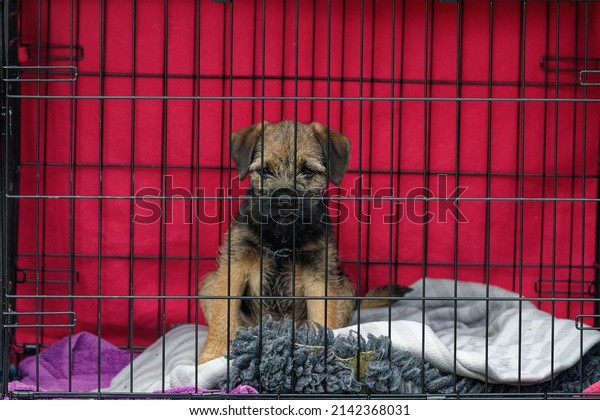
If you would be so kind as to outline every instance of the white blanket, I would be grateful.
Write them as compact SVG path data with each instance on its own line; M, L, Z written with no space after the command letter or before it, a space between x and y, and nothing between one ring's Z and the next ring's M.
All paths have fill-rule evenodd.
M456 341L456 374L485 381L487 347L487 373L489 382L504 383L535 383L549 380L552 373L557 374L574 365L592 346L600 341L600 332L591 330L583 331L576 329L574 320L559 319L539 310L531 302L511 300L519 295L491 285L486 299L487 288L484 284L438 279L421 279L411 286L413 290L405 297L426 298L425 315L422 310L422 300L402 300L393 305L390 319L388 308L382 308L360 311L360 326L358 326L358 312L355 313L352 326L337 330L335 334L346 334L350 331L360 329L360 335L390 336L393 348L407 350L421 356L444 372L454 372L454 349ZM129 392L131 371L133 367L133 392L149 392L185 386L196 386L207 389L216 388L219 380L227 375L227 362L223 357L197 367L195 346L196 330L198 331L198 348L200 352L206 338L206 326L183 325L169 332L146 350L114 378L106 392ZM163 338L165 366L163 371Z

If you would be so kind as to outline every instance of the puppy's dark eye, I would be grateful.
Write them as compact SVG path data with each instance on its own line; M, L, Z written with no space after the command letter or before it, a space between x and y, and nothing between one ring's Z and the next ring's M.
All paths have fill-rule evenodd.
M270 170L266 168L262 168L260 171L261 176L264 177L271 177L275 175L270 171Z
M305 177L310 178L314 177L317 173L317 172L309 168L303 168L302 171L302 173Z

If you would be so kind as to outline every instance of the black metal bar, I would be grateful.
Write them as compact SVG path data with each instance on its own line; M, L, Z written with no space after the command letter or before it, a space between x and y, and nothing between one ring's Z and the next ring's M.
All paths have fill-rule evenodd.
M16 294L16 269L18 200L8 199L6 195L18 192L19 186L18 171L20 148L20 128L18 122L20 118L20 102L8 99L7 94L11 92L19 92L20 85L3 81L0 85L0 129L2 133L0 137L0 154L2 161L0 168L0 240L1 244L0 265L0 311L9 312L15 309L15 299L7 296ZM10 42L18 36L15 12L18 4L16 0L11 0L0 3L0 62L2 66L15 64L17 60L17 53L16 44ZM11 357L9 352L14 341L14 330L10 328L5 328L2 321L0 325L0 398L7 394L10 379ZM14 317L7 317L7 322L14 322Z
M393 171L394 165L394 146L395 138L394 134L395 124L395 102L390 102L390 136L389 165L389 187L393 191L394 181L394 175ZM396 1L392 0L391 9L391 38L390 47L391 55L390 60L391 64L390 75L392 81L395 78L396 40ZM394 230L391 224L388 235L388 267L387 271L388 279L387 283L388 287L388 296L392 296L392 285L394 284L393 273L394 275L392 260L394 259L393 244L393 236ZM389 339L388 350L388 362L391 363L392 359L392 308L391 300L387 306L388 329L387 334ZM390 96L395 96L395 85L393 81L390 85ZM389 209L389 213L393 215L393 208L394 204L390 201ZM388 387L390 387L392 377L388 381Z
M99 67L100 71L99 84L100 99L99 104L99 135L98 156L99 160L98 171L98 186L99 196L103 196L103 174L104 170L103 166L104 156L104 130L105 118L104 120L105 101L101 98L104 96L105 80L103 74L105 67L106 41L105 37L106 35L105 26L107 17L105 0L99 0ZM97 384L98 389L102 388L101 378L102 372L101 353L102 355L102 305L103 301L102 284L102 265L103 261L101 257L102 249L103 215L103 201L100 197L98 200L98 257L97 292L99 297L97 301L97 334L98 338L97 352L98 356L97 361L97 367L98 371Z
M541 219L540 224L541 227L540 232L540 252L539 256L540 266L539 277L541 278L543 274L541 266L544 258L545 244L544 238L545 234L546 212L543 202L540 206ZM548 107L545 103L543 120L544 124L543 131L543 136L542 169L545 176L546 175L547 157L547 134ZM550 35L550 4L549 2L545 4L546 20L545 43L545 51L546 57L549 53ZM544 92L544 97L548 99L549 83L548 85L549 76L549 72L545 72L544 81L546 85ZM546 186L547 176L542 177L542 187L541 185L542 196L546 197ZM552 176L556 176L555 172Z
M41 98L36 101L36 114L35 147L36 171L35 194L40 195L40 160L41 116ZM35 261L36 275L35 292L38 296L40 287L38 279L40 268L39 252L40 248L39 240L40 234L39 216L40 214L40 205L36 201L35 206L35 216ZM40 332L37 328L35 332L36 355L36 390L39 391L39 356ZM38 44L41 44L42 30L41 21L42 23L42 1L38 0L37 7L38 16L37 27L37 34ZM41 86L38 81L36 84L36 92L38 96L41 95ZM35 311L40 312L40 303L38 298L35 302ZM38 50L37 65L41 66L40 53ZM41 322L36 315L36 324ZM38 72L37 79L42 78L38 70Z
M561 172L555 174L544 172L527 172L520 174L515 172L499 171L466 171L461 171L461 177L486 177L489 175L492 177L516 177L520 175L527 177L531 177L550 178L555 176L558 178L583 178L591 180L597 179L598 175L594 174L587 174L577 171L573 173ZM185 169L222 171L227 169L227 166L210 165L204 164L200 165L196 164L189 165L179 164L167 164L165 169ZM138 163L134 164L118 163L105 163L103 168L123 168L128 169L132 167L135 169L161 169L161 164L152 164ZM94 168L98 166L92 163L78 162L47 162L45 167L60 168L68 168L72 166L76 168ZM423 170L405 169L393 169L392 173L398 175L422 175ZM453 175L455 171L449 170L429 170L428 175ZM378 174L384 175L389 174L390 170L382 168L370 168L369 172L373 175ZM19 165L25 168L35 166L35 162L29 161L22 161ZM351 168L347 170L347 174L356 174L359 170ZM61 195L52 195L51 198L61 198ZM136 197L133 194L125 197ZM203 192L202 187L198 191Z
M331 91L329 75L331 70L331 0L328 0L328 43L327 41L328 48L327 60L328 72L328 77L327 90L329 96ZM324 250L324 270L327 274L329 270L329 241L326 240ZM329 348L329 344L325 335L324 337L324 356L325 364L324 368L326 376L328 371L327 356ZM324 300L324 323L326 328L329 322L328 315L328 300ZM330 101L327 101L327 137L329 137L329 133L330 127L329 123L330 117ZM331 154L331 146L329 140L327 143L327 167L329 167L329 162ZM328 281L325 281L324 290L325 297L329 297L329 292ZM342 50L342 60L345 55L345 46L343 43ZM325 227L326 238L329 233L329 226ZM329 171L328 170L326 176L327 184L329 183ZM325 380L325 390L327 393L328 385L327 380ZM345 12L343 15L344 26L345 24ZM344 2L344 13L346 5Z
M377 3L375 0L371 0L371 42L370 48L371 54L370 67L371 76L373 76L375 72L376 61L375 60L376 51L375 46L375 39L376 35L375 26L376 22L375 19ZM368 180L367 187L370 191L372 183L372 178L370 170L373 166L373 145L375 142L371 140L367 142L368 148L368 164L365 177ZM371 223L367 223L366 226L365 252L366 260L369 261L371 256ZM369 123L369 130L368 139L374 139L373 120L373 103L368 103L367 116ZM369 284L370 277L369 272L369 267L367 264L366 271L365 286L364 290L367 291L370 289ZM371 220L372 207L369 202L366 209L366 216L367 220ZM369 89L368 96L373 96L374 90L374 83L367 83ZM393 91L390 96L394 97Z
M584 102L582 112L583 119L582 130L582 149L581 153L582 159L582 168L583 176L585 176L587 165L586 153L587 149L587 106ZM585 258L586 222L586 205L582 203L581 210L581 263L582 268L585 264ZM584 39L583 44L584 66L587 66L588 56L588 36L589 32L588 18L589 4L585 3ZM580 361L579 366L580 390L582 391L584 387L583 378L583 332L580 336ZM580 291L584 297L584 274L582 271L580 279ZM586 184L585 179L582 179L581 194L582 198L586 196ZM580 300L579 307L579 313L584 314L584 302ZM583 86L583 97L587 98L587 86ZM593 283L597 289L598 283ZM577 7L579 20L579 6ZM575 52L579 55L579 50Z
M453 98L445 97L388 97L348 97L302 96L298 97L290 96L245 96L221 95L217 96L211 95L190 96L174 95L167 97L159 95L145 95L141 96L123 95L81 95L77 96L61 95L30 95L8 94L8 98L32 100L57 99L102 100L151 100L155 101L174 100L231 101L250 101L254 100L275 101L328 101L351 102L386 102L390 101L401 102L424 102L428 103L439 102L493 102L516 103L599 103L600 98L560 98L556 99L531 97L520 97L516 98L506 97L496 97L492 98L474 97ZM427 88L432 87L429 82Z
M228 82L228 90L230 95L233 95L233 80L234 58L234 4L231 2L228 8L229 12L229 43L228 47L229 57L229 72L230 76ZM227 279L228 283L227 316L227 335L228 339L232 336L231 315L231 300L232 296L231 289L231 239L229 234L228 237L227 249L228 255L228 272ZM227 127L227 132L230 133L233 131L233 101L228 101L228 109L229 117ZM227 379L226 389L231 389L231 365L227 363L226 373ZM228 344L227 349L227 359L230 360L230 347ZM231 201L228 201L228 214L231 214ZM228 171L228 179L231 179L231 163ZM230 232L231 228L231 222L228 222L228 227L227 231ZM231 154L229 161L231 162ZM224 62L226 61L224 55Z
M258 58L257 47L258 42L257 39L258 30L259 26L257 22L258 14L259 0L254 0L254 6L252 10L253 15L251 20L254 22L253 29L253 34L252 38L253 42L252 49L252 72L251 76L252 84L252 95L255 96L257 95L256 89L256 85L255 81L259 80L256 70L257 62ZM252 101L251 108L252 123L254 123L256 112L256 101ZM236 78L237 78L237 75L232 75ZM198 75L200 75L200 71L198 71Z
M7 396L11 399L19 399L26 400L59 398L68 399L117 399L125 397L129 399L148 399L150 394L153 399L202 400L221 400L225 398L233 400L246 399L250 400L279 399L293 399L316 400L328 399L351 400L416 400L439 399L449 400L460 399L469 400L492 399L513 400L517 399L524 400L549 400L581 398L593 398L596 394L584 393L553 393L533 392L525 393L511 392L505 393L453 394L436 395L414 394L401 394L397 393L389 394L338 394L334 393L308 394L274 393L252 394L223 394L211 392L205 393L184 393L180 394L170 393L158 393L154 394L142 393L110 393L88 392L77 392L73 393L55 392L13 391Z
M130 296L135 296L135 226L133 222L134 207L134 203L130 202L130 209L129 238L129 292ZM134 327L134 318L135 312L134 299L129 301L128 314L128 340L130 367L129 374L129 388L132 393L134 392L134 376L133 367L135 340ZM130 135L131 139L130 154L130 194L135 195L135 172L136 168L135 164L136 156L135 152L136 136L136 103L134 99L131 102L131 130ZM132 68L131 89L132 96L136 95L136 75L137 33L137 0L132 0L132 19L131 23L132 31L132 36L131 40L132 46L131 64Z
M200 271L199 267L200 241L200 223L194 223L190 228L190 256L194 256L190 260L189 272L190 274L190 291L195 296L200 295ZM192 102L192 114L191 161L193 167L195 165L200 166L201 135L200 137L201 123L200 102ZM201 71L201 50L202 42L201 31L202 13L201 2L196 2L194 12L194 57L193 66L195 75L200 75ZM194 360L199 360L200 353L199 342L199 313L201 308L199 300L195 300L188 305L189 310L193 311L193 315L188 313L188 318L194 323L195 327L194 337L195 341L194 348ZM197 168L190 171L190 185L198 187L200 184L200 170ZM201 81L200 77L194 77L194 81L192 87L194 95L200 95ZM194 375L194 388L198 389L198 381L199 365L195 362Z
M68 209L68 251L69 255L67 264L68 268L68 285L69 295L73 295L75 280L72 275L75 271L73 255L75 250L75 221L74 200L69 200ZM69 112L68 116L69 120L69 194L73 195L75 191L75 174L73 164L76 154L75 150L76 138L76 133L74 128L75 110L75 105L73 99L69 103ZM70 0L69 7L69 65L73 65L74 58L73 51L75 32L74 0ZM68 367L68 390L72 392L72 374L73 370L72 339L73 329L69 328L67 333L68 346L69 350L67 363ZM74 303L72 299L68 299L68 311L74 312ZM72 95L74 91L74 87L71 83L69 86L69 94Z
M392 259L392 265L415 265L419 266L424 263L420 260L409 261L411 260ZM102 259L130 259L130 254L119 254L101 253ZM485 267L485 262L480 262L458 261L457 264L461 267ZM361 259L361 264L379 265L384 265L390 262L386 259L373 259L371 260ZM504 262L490 262L489 266L495 268L514 268L514 263ZM147 260L158 259L159 255L139 254L135 254L133 260ZM98 254L82 253L76 253L72 256L77 259L81 258L94 259L98 259ZM442 261L429 260L429 265L446 266L453 266L454 261ZM170 260L185 260L189 259L189 255L170 255L163 258ZM45 253L45 257L69 258L69 253ZM359 259L354 259L344 258L339 261L344 264L358 264ZM198 259L202 261L214 261L216 256L212 255L199 256ZM527 269L534 269L539 268L539 264L529 263L524 263L523 267ZM579 267L566 264L556 264L554 267L561 269L575 268ZM32 257L36 254L32 252L19 252L17 256ZM589 264L584 267L585 270L594 270L597 266ZM552 268L552 264L543 264L541 268ZM25 282L17 280L17 284Z
M424 301L448 301L452 302L457 299L461 301L520 302L566 302L573 301L595 302L599 300L593 297L589 298L545 297L540 298L536 297L531 298L525 297L492 297L488 298L476 297L435 297L411 296L395 297L345 296L341 297L335 296L328 296L308 297L300 296L292 297L288 296L282 297L274 297L266 296L260 297L252 296L248 296L208 295L191 296L187 295L139 295L132 297L128 295L75 295L71 296L64 294L41 295L27 294L21 294L17 295L7 295L6 298L19 298L23 300L33 300L37 298L42 298L48 300L52 299L54 300L71 298L82 300L96 300L100 298L107 300L169 300L179 301L183 300L214 299L250 300L254 299L259 300L271 299L278 300L282 299L311 300L338 300L361 301L373 300Z
M317 0L313 0L312 9L312 53L311 57L312 61L311 75L314 75L316 72L316 56L317 34L316 26L317 16ZM314 104L311 101L310 120L315 121ZM311 96L314 96L315 92L315 81L311 78ZM298 76L299 80L301 80L299 74Z
M341 18L341 41L342 45L340 57L339 59L341 63L340 91L343 97L345 82L347 78L346 71L346 45L344 41L346 38L346 33L347 7L348 2L344 1L342 3ZM328 28L327 81L327 96L331 99L331 82L336 80L331 73L331 31L332 26L331 21L332 17L331 4L331 0L328 0ZM339 127L344 127L345 117L344 107L345 103L341 101L340 106L341 110L339 118ZM331 101L327 101L327 127L331 127L331 117L330 113L331 107ZM340 241L340 232L338 229L335 233L337 242L338 244ZM327 255L327 243L326 245L325 255ZM338 204L337 210L339 213L340 207ZM358 82L358 77L356 81Z
M596 268L595 273L595 297L600 299L600 202L596 205L595 230L595 264ZM588 42L589 29L588 16L588 6L586 3L585 49L584 52L584 59L586 66L589 59L588 54L589 43ZM600 201L600 177L596 182L596 196ZM594 313L599 316L600 313L600 302L596 302L594 305ZM600 149L597 156L597 173L600 173ZM600 318L594 318L594 327L600 327ZM584 86L584 99L588 100L588 94L587 86ZM584 116L587 115L587 100L584 103ZM586 135L586 123L584 122L584 140ZM585 156L587 150L585 148L583 152ZM584 121L588 120L584 117Z
M518 276L518 290L519 296L523 296L523 262L524 248L523 244L524 232L524 201L519 201L515 208L515 212L519 211L515 216L515 221L519 220L515 225L515 266L518 259L518 267L515 271ZM520 174L516 183L517 197L524 197L524 178L521 174L525 169L525 103L519 103L518 110L518 125L516 166L517 170ZM527 5L525 1L520 8L519 58L519 65L518 70L521 83L518 96L522 98L526 97L525 85L523 84L526 79L526 75L525 70L526 66L527 14ZM522 382L521 378L522 372L522 304L520 301L519 306L518 357L518 382L517 380L518 391L521 392ZM518 236L516 230L518 225L519 231ZM516 287L513 283L513 291Z
M403 80L404 74L405 53L406 13L406 1L402 0L402 6L401 37L402 41L399 52L400 58L400 80ZM395 173L397 176L397 188L399 192L401 190L402 180L401 174L402 172L402 148L399 141L397 157L397 169ZM402 131L403 127L402 120L403 102L399 102L398 105L399 121L398 125L399 139L402 138ZM400 224L396 222L396 241L395 245L396 249L396 258L399 258L400 248ZM404 83L399 83L399 97L403 97L404 87ZM399 267L395 271L395 283L398 284L400 276ZM393 167L390 171L394 172Z
M487 200L485 211L485 234L483 276L486 289L486 298L490 297L491 239L491 202ZM491 197L492 177L492 119L492 102L487 102L487 139L486 162L486 197ZM488 35L489 39L488 46L488 82L487 93L488 97L492 97L493 93L492 87L493 75L494 50L493 45L494 35L494 2L490 0L489 9L489 28ZM486 390L489 390L489 330L490 326L489 307L489 303L486 301L485 336L485 367L484 378L486 386Z
M358 169L360 185L355 198L355 204L359 209L359 222L357 225L357 253L358 257L356 285L357 285L357 295L361 297L362 262L362 221L364 208L362 199L363 181L363 109L363 101L359 102L358 131ZM359 44L359 93L360 97L364 97L364 79L364 68L363 64L364 60L364 45L365 23L365 0L360 0L360 21ZM357 308L357 335L361 337L361 308L359 304ZM357 355L361 352L360 340L357 340ZM356 371L360 373L360 358L357 358L357 366ZM327 392L327 385L324 390ZM328 149L328 155L330 154Z
M504 202L508 201L517 202L569 202L573 201L578 202L598 202L598 198L534 197L512 197L508 196L491 198L480 196L482 197L455 197L453 201L477 201ZM28 194L16 195L8 194L7 198L27 199L40 201L47 200L66 200L74 198L92 200L102 199L107 200L129 200L138 199L140 197L123 195L77 195L73 196L65 195L42 195ZM377 197L369 195L360 198L364 201L404 201L411 202L416 201L427 202L444 201L448 198L434 197ZM203 197L195 197L191 199L199 201L208 200L231 201L238 201L244 197L243 195L229 196L216 196L212 195ZM341 196L337 197L325 197L323 201L352 201L357 199L353 196ZM152 199L190 200L190 197L185 197L158 195L152 197ZM262 201L268 200L269 198L257 197L257 200Z
M430 78L433 59L433 41L435 3L430 5L429 0L425 0L424 46L424 82L423 86L424 90L423 97L432 97L431 86L428 82ZM423 101L423 186L424 190L429 190L429 181L430 155L429 151L431 128L431 102ZM422 272L423 284L422 297L426 298L428 259L429 223L423 223L422 236ZM422 329L421 333L422 339L421 357L422 361L421 366L421 392L426 394L425 369L425 351L426 305L426 301L423 301L422 310ZM423 202L423 214L427 214L429 206L427 200ZM431 14L431 24L430 21L430 12ZM429 45L431 41L431 50Z
M261 95L265 96L265 86L266 78L265 79L266 68L266 0L262 0L262 7L261 11L262 15L261 40ZM264 302L261 298L259 302L259 356L262 357L263 341L263 318ZM264 137L265 123L265 101L261 100L261 137ZM263 279L264 271L264 256L261 252L260 259L259 275L261 280ZM264 167L264 143L261 143L260 155L261 163L261 168ZM264 243L264 234L262 225L261 224L259 243L260 241L260 248L263 249ZM264 289L263 282L260 280L259 293L260 298L264 296ZM261 176L260 181L261 190L262 189L264 180ZM262 388L259 386L259 392L262 392ZM262 206L262 202L259 202L259 206Z
M168 0L164 0L163 11L163 49L162 53L163 67L162 91L164 96L168 98L168 87L169 45L169 4ZM167 295L167 266L165 257L167 254L167 223L161 221L160 226L159 253L159 262L158 285L159 292L163 295ZM162 375L161 388L163 392L166 388L166 340L165 336L167 327L166 301L160 301L158 309L158 320L157 324L158 336L161 337L161 369ZM166 191L167 174L166 165L168 158L168 101L164 100L162 104L162 116L161 151L161 178L162 190ZM161 214L165 214L165 210L172 202L164 198L161 202Z
M457 45L456 74L456 97L462 97L462 72L463 58L462 53L463 31L463 9L464 5L462 2L457 4L457 35L456 39ZM455 105L455 126L455 191L460 187L460 158L461 107L462 103L458 102ZM453 249L454 261L453 273L454 287L454 296L458 296L458 288L459 268L457 263L459 256L459 225L458 221L459 203L454 207L454 240ZM454 339L453 352L454 356L453 365L453 387L455 393L458 379L457 375L458 317L458 302L454 300Z
M299 34L299 29L300 25L299 18L299 0L295 0L295 7L294 14L295 18L294 27L294 94L298 97L299 89L299 45L300 41ZM293 189L297 191L297 176L298 154L298 101L294 101L294 118L293 159ZM296 297L296 251L297 247L296 242L296 223L292 225L292 282L291 290L292 296ZM291 376L291 391L295 394L296 374L295 369L292 369ZM292 343L295 343L296 333L296 325L294 321L291 326L291 335ZM295 299L292 303L291 319L296 321L296 302ZM295 350L295 346L291 347L290 357L294 360ZM325 274L325 281L327 284L328 278L327 271Z
M280 73L281 75L286 74L285 70L286 64L286 29L288 25L287 18L287 0L283 0L282 10L283 30L281 48L281 66ZM284 110L285 112L285 102L281 104L280 111L280 120L283 120L285 117ZM281 88L280 92L282 97L285 97L285 80L281 80ZM263 49L263 54L267 54L266 53Z
M557 230L557 202L552 202L552 240L551 257L552 267L551 271L552 289L552 297L555 297L556 264ZM551 327L551 339L550 359L551 373L550 386L551 392L554 388L555 344L554 346L555 328L554 319L556 312L556 307L554 299L551 304L551 313L553 317ZM557 102L555 106L554 125L554 140L553 147L554 151L553 162L553 174L557 173L558 163L558 152L559 148L558 143L559 119L559 105ZM556 1L555 6L556 10L555 15L555 43L556 57L559 56L560 47L559 43L560 27L560 4ZM556 68L555 75L555 98L559 98L559 89L557 85L559 78L558 68ZM553 175L553 182L552 186L553 192L553 197L557 197L557 178Z
M577 125L576 123L578 114L577 105L573 105L572 141L571 150L572 155L571 164L571 173L575 172L576 168L577 142ZM569 210L570 217L569 236L569 262L573 263L574 256L575 222L575 202L571 202ZM574 24L575 32L574 47L575 53L578 54L579 48L579 39L578 34L580 33L579 22L579 4L575 4ZM575 192L576 188L575 183L575 176L571 180L570 191L571 197L575 197ZM568 276L569 282L573 282L571 268L569 268ZM573 96L577 98L578 92L578 87L573 87ZM571 304L567 303L567 314L571 315ZM556 167L554 173L559 172ZM581 224L585 223L583 218ZM583 256L583 247L581 253ZM569 286L569 294L571 290ZM555 174L555 179L557 179Z

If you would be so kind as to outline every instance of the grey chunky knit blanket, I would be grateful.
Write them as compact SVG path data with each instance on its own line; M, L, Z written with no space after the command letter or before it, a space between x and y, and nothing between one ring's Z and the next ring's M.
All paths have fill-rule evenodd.
M363 311L355 314L352 326L334 331L293 325L289 320L281 323L266 318L261 326L238 332L232 343L229 380L220 382L222 387L246 384L268 393L434 393L579 392L600 379L600 332L577 329L574 321L556 318L536 308L534 303L502 288L475 283L438 279L422 279L410 286L413 290L390 308Z
M280 323L266 318L261 326L238 332L232 344L230 380L221 382L221 388L232 387L243 384L251 385L262 393L288 393L311 394L334 393L454 394L527 392L532 393L578 393L600 379L600 344L596 345L584 355L581 361L550 380L541 383L526 385L496 384L441 371L419 356L408 351L392 349L390 339L384 336L376 337L369 334L366 339L354 333L334 336L334 331L303 326L294 328L290 320Z

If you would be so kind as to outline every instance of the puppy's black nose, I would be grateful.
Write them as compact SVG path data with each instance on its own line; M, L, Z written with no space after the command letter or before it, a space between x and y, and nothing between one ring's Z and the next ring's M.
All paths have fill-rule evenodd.
M274 200L274 204L279 208L283 208L290 209L297 207L298 195L296 191L292 189L288 188L280 188L272 192L271 196Z

